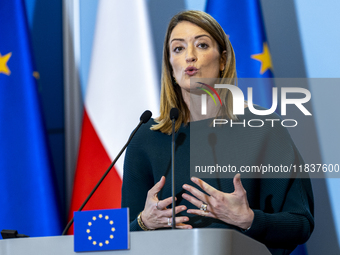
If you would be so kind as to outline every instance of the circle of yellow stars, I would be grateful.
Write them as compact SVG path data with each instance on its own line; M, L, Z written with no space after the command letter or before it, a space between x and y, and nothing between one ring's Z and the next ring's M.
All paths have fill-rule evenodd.
M102 216L104 215L100 214L98 215L98 219L104 219L108 221L109 225L111 225L112 226L111 229L112 234L110 234L108 239L103 242L98 242L95 240L93 240L93 238L90 234L91 234L91 232L90 228L97 219L97 217L95 216L92 217L92 221L89 221L88 224L89 228L86 229L86 233L89 234L88 236L88 239L90 242L91 240L93 245L97 245L101 247L105 244L108 245L111 238L111 241L114 237L113 233L115 232L115 229L112 225L114 224L113 220L110 220L108 215Z

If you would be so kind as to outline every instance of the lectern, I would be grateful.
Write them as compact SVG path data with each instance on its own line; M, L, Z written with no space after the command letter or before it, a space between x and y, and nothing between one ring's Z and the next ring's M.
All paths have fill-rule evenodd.
M75 253L73 246L73 236L63 236L30 238L23 238L0 240L0 254L3 255L62 255L86 254L95 255L104 255L108 254L113 255L171 255L175 254L196 255L205 255L209 254L220 255L271 255L266 246L234 230L222 229L203 229L181 230L165 230L141 232L130 232L130 250L109 251L95 252L87 252Z

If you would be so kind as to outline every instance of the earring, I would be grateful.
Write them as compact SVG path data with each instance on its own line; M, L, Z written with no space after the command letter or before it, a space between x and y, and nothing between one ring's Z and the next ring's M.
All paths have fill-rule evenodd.
M220 78L223 78L224 74L224 68L221 72L220 70Z

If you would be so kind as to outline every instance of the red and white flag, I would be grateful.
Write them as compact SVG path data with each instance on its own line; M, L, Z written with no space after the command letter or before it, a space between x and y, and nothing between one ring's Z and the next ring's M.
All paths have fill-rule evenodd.
M159 109L156 68L154 59L150 28L149 28L147 11L145 2L140 0L117 1L111 0L100 0L99 2L87 91L85 99L83 124L76 172L75 176L70 213L70 219L73 215L73 211L78 210L81 205L126 142L132 131L139 122L140 115L147 109L152 110L154 117L159 113ZM120 208L124 154L122 156L85 207L85 210L116 208Z

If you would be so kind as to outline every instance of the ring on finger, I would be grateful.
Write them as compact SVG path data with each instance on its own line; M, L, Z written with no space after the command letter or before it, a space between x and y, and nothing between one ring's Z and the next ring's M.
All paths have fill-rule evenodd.
M168 224L167 222L168 226L171 226L170 217L168 219Z
M207 204L203 202L200 208L200 210L204 210L202 211L207 212L207 207L208 205Z

